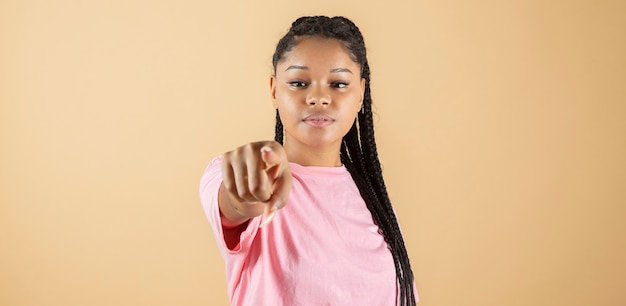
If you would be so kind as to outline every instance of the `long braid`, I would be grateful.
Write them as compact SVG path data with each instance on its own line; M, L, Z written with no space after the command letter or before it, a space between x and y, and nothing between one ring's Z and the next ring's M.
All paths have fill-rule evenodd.
M368 101L368 103L363 102L363 110L359 113L358 118L360 130L360 137L364 159L368 166L371 183L374 185L374 190L382 205L386 210L383 216L385 217L384 224L388 225L387 229L391 232L392 241L388 241L396 251L399 260L402 267L402 275L398 275L400 281L400 285L405 287L401 291L401 301L406 301L410 303L415 300L413 289L413 276L408 255L400 228L387 191L382 174L382 168L378 157L377 148L374 135L373 118L371 108L372 105L370 81L370 70L367 60L363 65L363 76L366 80L366 85L364 97L364 101Z
M362 75L366 80L366 84L362 111L358 115L361 147L365 164L369 166L364 168L369 170L367 174L377 198L380 208L384 210L380 215L384 218L377 223L382 229L385 235L397 265L401 266L401 272L397 267L397 274L401 288L400 293L400 300L409 303L415 300L413 289L413 277L408 256L403 238L390 200L388 195L382 174L382 170L378 156L374 134L373 119L371 108L372 104L371 93L370 69L367 60L365 60L362 69Z
M385 186L375 140L371 105L370 70L366 57L365 45L360 31L356 25L346 18L340 17L315 16L298 18L292 25L289 31L278 43L273 58L274 70L285 53L293 48L302 36L318 36L337 39L343 42L348 50L353 60L361 65L361 75L365 80L365 90L362 109L358 114L354 124L343 139L340 154L341 160L353 178L365 203L387 244L393 258L399 287L399 301L401 306L417 304L413 284L414 280L407 251L404 242L395 214ZM276 133L275 140L283 144L283 127L277 110L276 115Z
M283 127L282 123L278 109L276 111L276 115L275 134L275 141L281 144L282 146L283 142Z

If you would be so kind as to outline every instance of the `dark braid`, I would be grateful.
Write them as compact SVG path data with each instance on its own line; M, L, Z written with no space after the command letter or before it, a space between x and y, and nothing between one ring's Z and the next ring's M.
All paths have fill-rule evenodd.
M317 16L313 17L301 17L294 22L288 32L278 43L273 58L274 72L278 63L283 57L285 53L293 49L303 36L313 36L337 39L344 43L352 60L360 64L361 68L361 75L365 80L365 90L362 109L357 115L357 119L343 139L340 153L342 162L351 174L374 220L387 243L393 257L400 292L399 300L401 305L416 305L416 299L413 287L414 279L404 242L383 178L375 140L372 113L371 107L372 103L370 85L370 70L366 55L365 45L361 32L353 22L343 17L336 17ZM283 127L277 110L276 115L276 133L275 140L283 144Z
M283 127L282 122L280 119L280 115L278 109L276 111L276 117L275 136L275 141L281 144L283 144Z

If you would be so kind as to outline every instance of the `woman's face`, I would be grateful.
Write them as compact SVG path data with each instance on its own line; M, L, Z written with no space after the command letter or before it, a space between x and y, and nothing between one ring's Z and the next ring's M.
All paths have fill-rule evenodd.
M352 61L343 45L339 40L326 38L309 37L303 39L290 51L285 53L281 61L277 63L275 75L271 77L270 84L274 107L278 109L285 131L285 147L289 152L294 150L321 151L335 150L338 156L342 138L347 133L354 122L363 100L365 84L365 80L360 77L360 65Z

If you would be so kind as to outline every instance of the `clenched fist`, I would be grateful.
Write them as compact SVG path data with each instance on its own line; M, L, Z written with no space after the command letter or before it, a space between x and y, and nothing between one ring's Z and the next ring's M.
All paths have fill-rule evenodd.
M263 226L269 222L276 211L285 206L292 183L292 178L285 151L281 145L274 141L262 141L247 144L225 153L222 162L222 170L223 182L219 194L219 206L224 217L223 222L224 227L234 227L253 217L265 214Z

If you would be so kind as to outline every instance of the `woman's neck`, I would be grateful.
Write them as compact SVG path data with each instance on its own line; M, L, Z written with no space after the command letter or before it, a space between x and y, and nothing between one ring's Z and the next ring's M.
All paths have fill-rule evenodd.
M340 152L340 144L332 146L325 146L320 148L299 146L297 145L285 143L284 147L287 154L288 161L304 166L336 167L341 166L342 165L339 152Z

